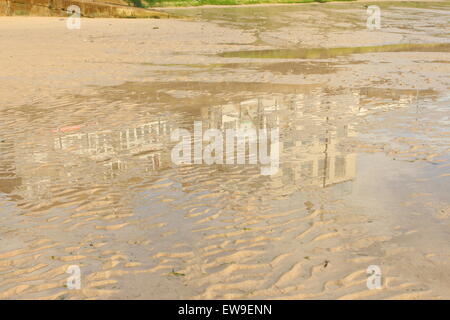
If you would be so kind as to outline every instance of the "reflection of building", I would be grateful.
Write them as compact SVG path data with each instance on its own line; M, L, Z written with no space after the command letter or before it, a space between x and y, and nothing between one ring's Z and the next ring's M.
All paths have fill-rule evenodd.
M339 96L333 95L328 103L321 92L316 92L311 96L303 94L287 95L263 95L259 97L225 105L202 108L203 121L208 121L208 128L215 128L223 130L231 128L238 129L243 129L251 127L256 129L265 128L280 128L281 139L280 154L281 169L278 175L282 175L283 184L290 183L303 186L312 185L323 187L355 179L356 173L356 155L340 150L339 143L344 139L355 135L348 123L349 118L337 122L333 120L333 115L344 102L347 96L346 113L350 115L358 114L359 96L357 92ZM322 97L322 101L316 97ZM338 115L342 117L342 112Z
M170 133L170 129L166 121L155 121L135 127L115 132L111 130L71 134L63 135L55 139L55 150L65 150L72 149L74 153L95 156L95 155L108 156L125 151L127 151L133 154L151 150L155 150L160 149L164 140Z
M241 102L202 108L202 120L207 121L209 128L215 128L223 130L230 129L240 129L253 128L257 129L264 128L273 128L279 126L279 115L277 111L279 111L278 100L274 99L266 99L262 97L242 101Z
M100 182L107 184L114 178L126 180L133 177L142 177L146 172L156 176L159 171L173 166L170 157L171 148L170 133L173 128L192 126L194 120L202 120L205 128L229 129L262 128L280 128L280 169L277 174L268 178L269 184L266 188L277 187L287 191L310 186L325 187L350 182L356 177L356 155L344 149L348 138L356 136L351 123L358 117L383 107L403 106L415 100L416 92L406 91L396 95L391 92L385 97L382 90L360 89L330 92L322 88L310 88L306 91L294 90L292 94L284 92L278 93L245 93L245 97L240 100L235 96L219 105L207 105L203 102L198 115L198 108L192 113L173 110L166 116L148 115L137 123L132 120L120 122L117 128L101 123L95 126L75 126L60 130L44 136L17 136L16 141L0 142L0 192L9 193L18 188L29 196L51 195L52 185L69 187L79 184L88 184ZM232 165L213 172L219 176L223 171L234 170ZM258 174L260 170L253 170L250 174ZM197 104L190 100L191 105Z
M77 133L62 135L54 139L54 146L55 150L70 152L77 155L86 156L93 160L105 160L104 165L108 170L107 176L115 176L118 172L122 172L130 169L127 161L122 158L132 157L146 162L145 171L154 171L158 169L162 166L162 150L169 140L170 132L170 127L167 121L158 120L150 122L134 127L118 131L109 130L101 131Z
M17 176L15 161L14 148L14 144L10 143L11 142L0 141L0 193L9 193L13 191L17 187L21 185L21 178Z

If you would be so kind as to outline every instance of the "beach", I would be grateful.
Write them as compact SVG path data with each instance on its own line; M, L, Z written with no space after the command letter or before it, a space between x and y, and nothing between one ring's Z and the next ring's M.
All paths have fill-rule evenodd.
M381 28L371 31L366 24L367 12L364 2L268 6L214 7L165 10L176 19L81 19L81 29L67 29L65 17L0 17L0 299L450 299L450 117L450 44L448 30L450 2L376 2L381 10ZM279 133L279 164L275 173L264 176L259 163L174 163L172 151L176 143L171 135L178 127L194 133L194 122L200 122L203 129L252 128L276 128ZM69 289L67 269L75 264L81 272L81 288ZM367 283L369 266L377 266L381 273L381 287L371 290Z

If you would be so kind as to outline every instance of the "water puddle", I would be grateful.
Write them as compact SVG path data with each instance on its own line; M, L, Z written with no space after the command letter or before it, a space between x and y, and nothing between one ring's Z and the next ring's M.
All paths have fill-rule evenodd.
M86 271L111 267L111 260L119 277L90 292L97 296L107 287L110 296L120 295L134 285L137 273L142 282L163 285L172 277L182 278L182 282L174 285L182 296L213 297L234 292L226 287L206 290L197 284L202 281L227 281L222 272L231 264L238 270L246 270L248 264L262 267L277 257L296 253L310 267L323 264L323 255L316 252L317 245L330 238L337 253L351 242L355 256L382 256L388 260L392 258L386 246L365 246L354 239L372 237L397 241L393 234L378 234L385 227L366 229L388 220L408 231L432 227L437 212L445 212L445 179L449 173L448 160L444 157L446 148L435 136L444 131L448 123L440 122L436 106L446 105L433 90L402 90L367 88L329 88L318 85L303 86L264 83L146 82L130 82L117 86L99 88L96 95L62 97L52 103L59 108L49 109L44 105L2 110L2 118L8 125L1 127L0 187L4 211L0 219L2 226L17 220L15 234L19 233L25 242L44 237L53 250L43 252L41 259L64 259L52 262L58 264L75 259ZM179 127L193 133L195 120L200 122L203 130L214 129L223 134L228 129L279 128L279 168L274 175L262 175L260 164L174 164L172 152L176 143L170 136ZM436 199L431 206L418 205L411 194L434 193L429 199ZM406 219L411 208L419 208L433 219ZM135 297L155 297L156 291L140 286ZM420 134L399 139L399 131L419 130ZM443 239L445 228L433 227L436 242ZM387 195L400 185L404 192L387 200ZM286 265L275 263L273 271L281 276ZM382 170L396 181L375 179ZM422 183L423 177L433 177L441 183ZM331 251L326 258L334 263L340 258ZM245 293L251 297L263 297L264 293ZM308 277L302 279L314 286L319 284ZM379 125L388 114L393 121ZM173 293L167 290L162 297L173 297ZM265 288L265 284L258 281L256 287ZM63 289L60 294L75 296ZM378 161L371 156L384 155ZM394 208L398 216L389 216ZM197 271L200 264L206 271ZM246 278L253 276L243 271ZM34 232L27 236L30 227ZM195 149L195 139L190 142Z
M128 29L119 27L88 31L99 41L90 43L90 62L97 53L100 64L55 65L77 60L49 61L49 68L31 71L23 91L29 104L9 103L0 109L0 298L104 299L108 298L201 299L332 299L336 298L401 299L448 298L450 279L448 275L450 203L450 150L448 77L446 56L450 47L443 39L444 6L436 5L433 10L383 6L383 20L391 38L370 43L421 42L371 46L364 40L366 11L360 3L353 4L241 8L193 9L185 14L199 18L181 21L162 21L158 29ZM256 151L278 150L273 172L265 173L260 153L255 158L250 143L244 145L244 162L226 162L228 154L238 155L238 149L227 154L227 129L248 133L275 132L279 133ZM446 54L411 54L399 60L398 55L372 55L368 60L331 62L322 60L356 53L441 52ZM382 290L368 290L366 270L369 265L380 265L384 280ZM68 265L79 265L82 272L82 290L69 290L66 285ZM72 84L99 78L100 85L66 91L66 75ZM318 59L314 61L227 60L222 57L292 59ZM178 146L186 147L187 162L181 163L174 160ZM252 51L262 44L285 49ZM224 26L209 34L208 22ZM144 48L150 31L156 40ZM35 81L41 74L55 82ZM127 28L140 21L122 22ZM118 37L121 42L101 42ZM216 53L240 48L244 51ZM217 148L211 153L212 138ZM332 48L318 48L324 42ZM222 43L218 36L227 33Z
M221 53L219 56L226 57L267 59L325 59L354 54L375 53L398 52L450 52L450 43L440 43L436 44L397 44L377 46L355 47L322 48L309 48L287 49L260 50L246 51L234 51Z

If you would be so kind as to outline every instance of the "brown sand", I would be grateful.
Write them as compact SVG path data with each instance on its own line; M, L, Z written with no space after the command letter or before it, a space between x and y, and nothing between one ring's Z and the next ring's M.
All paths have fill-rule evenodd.
M0 299L210 298L357 299L450 298L449 208L450 166L449 96L450 52L399 52L346 55L327 59L280 59L222 58L215 54L225 51L292 48L373 46L397 43L448 43L448 1L420 9L391 6L383 10L381 31L367 31L365 9L358 4L295 6L296 10L255 8L253 15L236 7L227 12L190 10L193 20L146 20L82 19L81 30L67 30L63 18L0 17L0 193ZM196 165L175 167L170 160L170 130L179 126L190 127L195 119L217 128L219 119L234 119L238 113L240 123L279 123L282 143L280 172L272 177L260 176L257 166ZM79 265L82 273L82 290L65 288L68 265ZM369 290L366 285L368 265L378 265L382 271L382 289Z

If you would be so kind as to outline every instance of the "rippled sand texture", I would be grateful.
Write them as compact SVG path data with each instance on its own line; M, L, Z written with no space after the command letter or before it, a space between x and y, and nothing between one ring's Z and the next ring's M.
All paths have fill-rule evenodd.
M0 299L158 299L175 298L198 299L234 298L251 299L450 299L450 196L450 97L448 37L449 3L434 2L423 6L382 3L382 30L372 32L365 29L366 11L362 3L176 10L189 18L177 20L82 20L82 30L68 30L60 18L1 18L0 67ZM261 176L259 165L174 165L170 156L174 144L169 137L176 127L192 130L194 121L202 121L204 128L280 128L280 167L277 175ZM249 57L224 57L217 54L227 51L383 46L383 44L441 44L438 51L407 50L401 52L367 51L323 58ZM381 267L382 289L368 290L366 269L372 264ZM68 266L79 265L83 283L80 290L70 290L66 284Z

